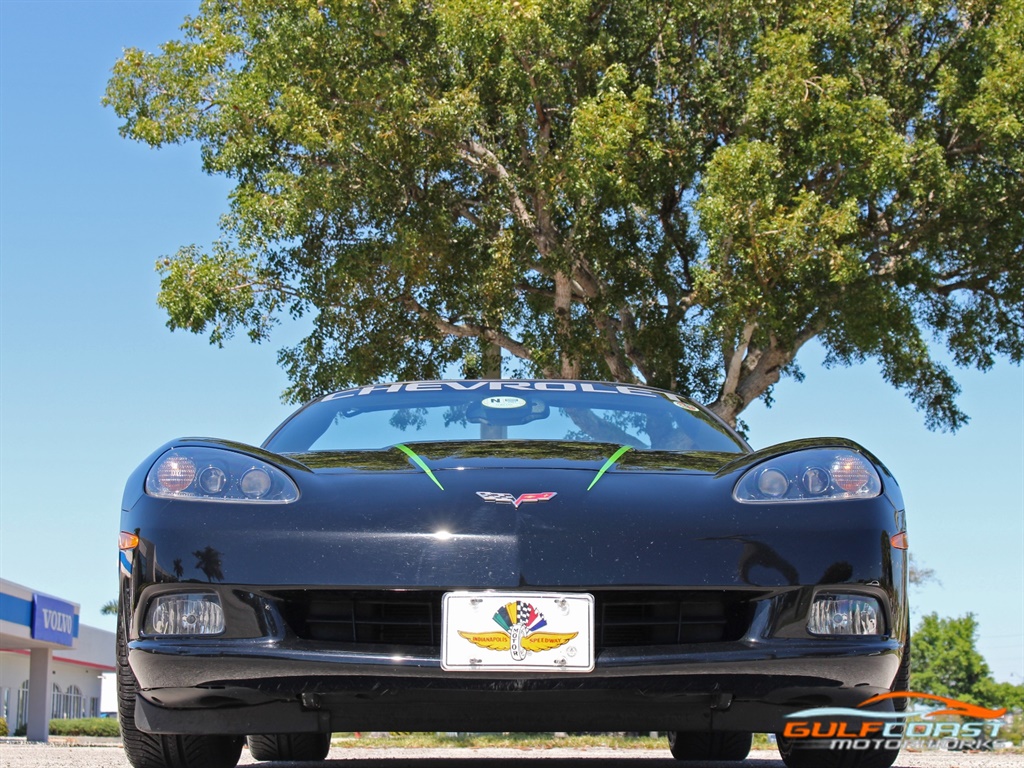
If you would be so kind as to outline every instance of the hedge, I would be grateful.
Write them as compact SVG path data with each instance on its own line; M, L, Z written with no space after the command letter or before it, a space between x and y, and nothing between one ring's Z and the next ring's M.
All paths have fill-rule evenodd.
M65 736L114 737L120 736L117 718L83 718L81 719L50 719L49 733L52 735Z

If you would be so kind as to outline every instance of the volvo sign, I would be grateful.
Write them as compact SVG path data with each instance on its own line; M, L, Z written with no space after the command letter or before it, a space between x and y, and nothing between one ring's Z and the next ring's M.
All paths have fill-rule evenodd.
M69 647L73 645L75 633L75 605L47 596L33 593L31 635L33 639Z

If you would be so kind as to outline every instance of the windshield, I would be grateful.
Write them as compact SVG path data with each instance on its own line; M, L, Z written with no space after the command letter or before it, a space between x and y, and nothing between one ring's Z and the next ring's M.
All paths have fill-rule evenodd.
M306 406L285 422L267 442L265 448L280 453L382 449L399 443L483 440L532 440L615 443L642 450L744 452L745 446L729 430L688 400L671 393L634 386L558 381L446 381L370 386L336 392Z

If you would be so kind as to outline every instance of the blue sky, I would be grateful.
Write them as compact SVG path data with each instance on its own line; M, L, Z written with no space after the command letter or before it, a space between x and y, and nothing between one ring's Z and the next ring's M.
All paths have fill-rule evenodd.
M152 50L172 36L197 3L153 0L113 2L0 0L0 573L2 577L80 603L84 623L113 628L98 608L116 594L116 534L123 481L139 462L166 440L183 435L216 435L258 444L291 410L278 399L287 381L275 361L276 349L297 340L298 330L286 327L263 347L238 338L219 351L200 337L168 331L155 301L158 284L153 262L184 244L208 244L215 236L230 184L201 173L197 147L181 146L155 151L119 138L116 117L99 103L112 65L126 45ZM955 616L974 611L981 625L979 646L998 679L1024 683L1024 371L1001 361L990 373L961 372L962 404L972 422L955 435L929 432L908 400L882 382L874 364L825 371L820 350L810 347L800 357L807 381L780 383L771 410L759 404L743 413L755 447L809 435L841 435L859 441L881 458L900 481L907 504L912 552L942 580L913 592L913 613Z

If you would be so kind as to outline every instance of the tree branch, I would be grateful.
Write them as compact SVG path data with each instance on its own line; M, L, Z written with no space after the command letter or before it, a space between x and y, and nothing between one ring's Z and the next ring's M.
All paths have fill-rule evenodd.
M628 360L619 341L618 334L620 330L613 319L605 315L594 318L605 335L607 345L603 354L605 362L609 369L613 380L632 383L636 381Z
M478 168L485 171L501 181L507 189L510 197L510 203L511 213L519 224L532 234L536 231L536 224L533 216L529 211L519 194L508 171L493 152L483 145L472 139L467 139L459 144L459 150L462 157Z
M735 425L737 416L748 404L762 395L780 379L783 368L791 362L803 345L820 333L826 325L825 318L815 318L810 320L805 328L799 332L791 345L782 348L775 333L769 333L768 347L763 349L754 347L746 341L746 356L741 361L740 370L734 387L729 391L724 383L718 397L708 408L731 424ZM737 350L728 361L729 374L726 380L728 384L735 366L735 359L740 356ZM745 333L750 324L743 329Z
M558 345L561 349L561 377L568 379L579 378L579 365L570 352L572 331L571 325L572 287L570 277L561 271L557 271L554 276L555 287L554 304L555 323L561 340Z
M672 246L683 265L683 273L687 289L693 289L693 280L691 272L690 255L680 238L672 218L678 206L679 198L677 191L673 186L663 197L659 207L658 216L667 241ZM674 299L670 296L670 300Z
M497 330L480 324L464 321L460 323L445 320L435 313L427 309L414 299L407 296L404 300L407 306L422 318L433 325L442 333L463 338L480 338L497 345L519 358L530 361L534 360L533 351L524 344ZM545 377L555 378L558 374L552 369L546 368L542 370Z
M723 355L726 368L726 376L721 389L721 397L729 397L735 393L739 383L744 360L753 334L757 327L757 322L747 322L742 330L740 343L731 353L727 352Z
M620 324L623 337L623 345L625 354L630 361L639 371L646 381L650 381L651 375L647 363L646 355L634 346L633 341L637 335L637 328L634 313L625 305L619 309Z

